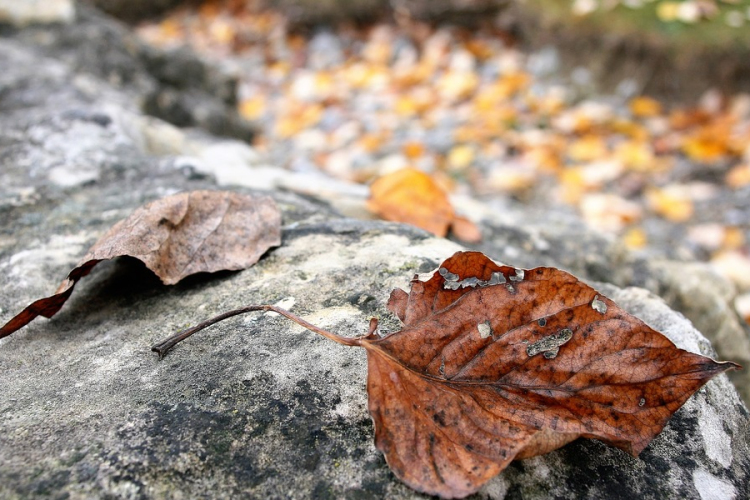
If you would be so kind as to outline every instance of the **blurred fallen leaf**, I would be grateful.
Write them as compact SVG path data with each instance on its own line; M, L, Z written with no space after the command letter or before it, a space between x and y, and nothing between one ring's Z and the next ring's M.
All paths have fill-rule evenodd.
M680 186L669 186L665 188L650 188L646 193L646 200L649 206L654 212L668 220L674 222L686 222L693 216L694 210L693 202L688 193Z
M447 161L449 169L461 171L470 167L474 161L475 155L474 148L468 145L463 144L452 147L448 154Z
M574 162L587 162L600 159L604 157L608 154L608 149L606 143L602 137L598 135L588 134L572 142L568 148L567 154L570 160Z
M628 248L633 250L637 250L645 248L648 243L648 238L645 232L642 228L638 227L634 227L627 230L622 237L622 241Z
M438 236L445 236L451 226L456 223L457 217L446 192L427 174L414 168L405 168L383 176L374 181L369 189L371 193L367 203L370 210L386 220L408 223L426 230ZM479 232L478 228L474 231L470 231L467 225L474 225L469 221L461 218L459 231L465 235Z
M662 112L662 106L658 101L652 98L644 96L640 96L631 100L629 104L629 109L634 116L639 118L659 116Z

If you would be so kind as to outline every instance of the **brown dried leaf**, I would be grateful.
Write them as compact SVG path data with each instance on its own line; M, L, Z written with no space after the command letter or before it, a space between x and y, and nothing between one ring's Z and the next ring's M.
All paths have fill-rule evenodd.
M394 473L413 489L447 498L457 498L472 494L513 460L543 454L581 437L596 438L637 456L663 428L669 418L694 392L715 375L738 366L731 362L722 363L679 349L666 338L569 274L553 268L519 269L499 265L479 252L459 252L444 262L429 280L423 282L414 277L410 293L394 289L387 307L405 323L405 329L382 338L376 334L377 320L372 318L367 336L348 338L321 329L274 305L251 305L222 314L176 334L151 348L162 357L180 341L200 330L232 316L253 311L274 311L339 344L364 347L367 351L369 408L375 427L375 443Z
M375 441L394 473L414 489L448 498L467 496L515 460L549 452L579 437L596 438L637 456L662 429L670 417L694 392L715 375L736 367L676 348L671 341L569 274L553 268L538 268L526 271L496 264L479 252L462 252L445 261L428 282L413 280L410 294L394 289L387 307L406 323L403 330L382 338L372 334L358 341L367 350L369 407L375 426Z
M120 256L129 256L140 260L166 284L174 284L193 273L243 269L255 263L269 248L280 244L280 214L273 200L266 196L253 196L221 191L195 191L175 195L154 201L137 209L132 215L114 225L89 251L61 284L54 295L35 301L0 329L0 338L11 334L38 316L52 317L70 296L77 281L88 274L98 262Z

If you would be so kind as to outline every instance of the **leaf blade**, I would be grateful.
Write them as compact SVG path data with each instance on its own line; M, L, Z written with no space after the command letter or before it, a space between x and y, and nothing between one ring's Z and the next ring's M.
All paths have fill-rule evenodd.
M385 337L363 339L360 344L367 349L369 406L376 430L376 443L397 475L415 489L449 498L467 496L514 460L548 452L578 437L597 438L637 456L662 429L670 417L693 393L715 375L736 366L677 349L671 341L567 273L548 267L525 271L498 265L478 252L460 252L447 260L427 282L414 281L408 298L397 292L394 310L403 313L405 329ZM387 393L384 387L403 395L403 401ZM493 273L501 273L505 281L496 278L491 284ZM434 436L453 436L448 441Z

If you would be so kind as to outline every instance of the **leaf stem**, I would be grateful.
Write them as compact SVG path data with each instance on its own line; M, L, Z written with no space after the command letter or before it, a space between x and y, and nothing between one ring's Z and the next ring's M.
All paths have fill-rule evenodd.
M178 343L195 333L203 329L233 316L255 311L271 311L279 314L297 323L307 329L323 336L340 344L350 346L360 346L360 338L354 338L344 337L322 329L308 322L296 315L284 309L271 305L251 305L238 309L229 311L216 316L187 329L183 330L152 346L151 350L158 353L161 359Z

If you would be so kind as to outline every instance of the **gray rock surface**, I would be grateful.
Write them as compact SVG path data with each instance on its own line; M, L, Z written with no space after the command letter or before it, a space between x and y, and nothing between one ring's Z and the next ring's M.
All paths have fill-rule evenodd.
M54 65L63 64L78 80L90 78L105 82L128 97L135 105L132 110L140 110L181 127L200 127L213 133L248 140L252 139L255 129L240 117L235 108L237 77L230 68L207 65L193 54L182 50L164 51L146 46L125 26L86 5L77 4L74 19L69 23L58 23L49 25L33 24L22 28L0 25L0 33L17 44L25 61L37 60ZM27 64L14 73L20 84L27 82L37 85L51 76L49 71ZM86 92L88 88L77 88L75 92Z
M428 272L461 246L402 225L344 218L329 204L287 191L272 190L284 216L283 245L269 252L256 266L242 272L195 276L168 288L136 262L126 259L99 264L53 320L40 319L0 342L0 498L422 498L395 478L372 443L372 427L366 408L364 351L338 346L272 314L238 317L197 335L161 361L148 348L163 337L214 314L249 303L278 303L321 327L354 336L365 333L370 316L380 316L383 330L397 330L399 322L384 309L391 288L406 287L414 272ZM43 48L28 42L28 30L0 37L0 123L0 322L5 322L29 302L50 293L102 232L142 203L177 191L218 187L208 149L221 143L210 135L186 131L142 114L137 91L113 81L74 56L77 46ZM479 492L474 498L635 498L738 499L750 496L750 416L725 375L707 384L678 411L664 430L637 460L593 440L579 440L549 455L516 462ZM511 211L487 224L487 253L512 264L580 267L602 292L688 350L714 356L711 345L687 320L643 289L615 287L600 239L560 214L553 216L560 241L549 238L535 222L545 214L516 214ZM237 148L237 170L254 169L252 155ZM130 74L134 81L152 78L140 65ZM224 171L227 184L239 179Z

